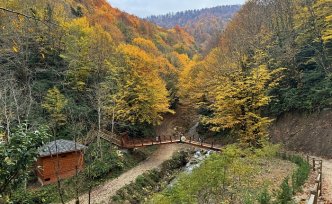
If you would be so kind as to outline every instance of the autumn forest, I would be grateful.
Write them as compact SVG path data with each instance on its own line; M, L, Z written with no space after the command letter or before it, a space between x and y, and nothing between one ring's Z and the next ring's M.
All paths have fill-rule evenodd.
M113 7L105 0L0 0L0 203L114 203L292 203L309 175L309 164L297 155L280 158L280 145L271 142L270 126L284 114L296 112L310 114L332 107L332 0L248 0L245 4L182 12L142 19ZM116 144L103 139L105 131L111 137L126 135L126 141L152 138L158 142L162 136L179 136L180 140L196 138L191 134L192 126L197 127L197 141L203 143L203 139L226 147L221 154L207 152L203 162L189 174L182 174L184 166L194 158L198 151L179 145L176 155L164 161L159 168L145 172L130 182L124 184L112 194L108 192L106 200L94 200L94 190L127 172L141 166L142 162L168 147L154 146L124 150ZM37 173L41 159L40 148L51 141L69 141L76 145L72 152L84 152L82 168L74 165L71 178L62 179L59 173L62 168L59 161L54 160L55 180L51 185L37 184L41 176ZM279 166L287 166L286 173L295 172L291 175L283 175L277 186L250 183L264 162L269 160L278 161ZM47 152L51 158L59 158L60 147L55 143L55 155L49 145ZM77 143L87 146L78 151Z

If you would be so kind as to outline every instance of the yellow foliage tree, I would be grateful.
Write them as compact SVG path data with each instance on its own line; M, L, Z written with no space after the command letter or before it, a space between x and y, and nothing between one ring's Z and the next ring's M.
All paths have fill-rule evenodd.
M219 48L212 50L202 61L197 55L193 60L186 64L180 74L180 80L181 94L182 98L186 98L195 103L199 102L202 97L209 97L209 92L213 93L217 85L223 82L223 77L227 75L229 71L237 68L236 63L231 62L224 56Z
M215 91L211 93L213 97L213 102L210 106L210 109L214 112L212 116L203 118L204 122L211 125L211 129L214 131L219 131L225 129L232 129L237 135L242 143L251 146L259 146L261 141L268 135L267 128L271 121L269 118L262 116L261 112L261 108L265 106L270 102L271 96L268 95L268 91L276 85L280 77L274 77L284 69L278 69L274 71L269 71L266 66L262 65L251 70L249 74L246 73L238 69L228 73L222 77L223 79L221 83L215 87Z
M83 91L103 81L103 80L111 70L109 65L114 51L114 44L111 35L98 25L93 27L91 26L87 19L83 17L83 18L76 19L64 24L63 26L67 32L64 39L66 47L66 50L62 56L69 64L69 70L67 71L67 75L74 88L78 90Z
M83 91L86 87L86 83L89 76L92 70L93 65L89 55L89 47L91 43L90 38L94 30L90 26L88 20L85 18L79 18L66 23L63 26L67 32L64 39L66 46L66 52L62 56L69 64L69 70L67 71L67 75L73 85L73 88Z
M60 125L64 125L66 122L66 116L63 111L68 102L64 95L60 93L60 92L56 87L52 87L54 88L48 90L47 95L46 95L42 104L42 106L50 115L51 119L55 126Z
M133 45L136 45L137 46L148 53L155 54L153 55L158 55L160 54L158 49L154 43L150 40L143 38L139 37L141 38L135 38L133 41Z
M119 55L121 60L118 73L120 77L118 79L119 89L115 97L116 111L116 118L121 121L126 121L134 124L141 123L158 124L162 119L162 113L173 112L169 108L168 90L166 90L165 83L160 77L158 73L158 64L155 64L154 57L138 47L133 45L121 44L118 49Z
M317 21L319 26L322 27L322 40L324 44L324 48L326 53L326 57L328 61L329 66L328 68L329 72L332 72L332 44L332 0L317 0L314 6L315 10L317 14Z

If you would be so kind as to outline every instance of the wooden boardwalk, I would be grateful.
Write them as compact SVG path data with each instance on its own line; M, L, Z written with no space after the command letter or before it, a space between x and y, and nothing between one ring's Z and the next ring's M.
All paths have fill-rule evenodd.
M201 148L208 149L216 151L220 151L222 150L222 146L220 145L216 145L213 141L212 143L208 143L198 138L194 138L190 137L188 138L181 136L182 137L176 136L178 137L170 136L159 136L154 138L156 139L144 139L130 138L126 135L118 136L109 132L105 131L103 131L100 135L101 138L107 141L112 143L117 146L121 148L130 149L156 145L161 145L179 143L187 144L193 146Z

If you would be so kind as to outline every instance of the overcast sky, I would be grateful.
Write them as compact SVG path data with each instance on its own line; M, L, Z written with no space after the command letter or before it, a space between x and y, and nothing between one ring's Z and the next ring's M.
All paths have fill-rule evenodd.
M107 0L111 5L129 13L136 15L140 17L146 17L152 15L165 14L171 12L182 11L190 9L196 9L212 7L220 5L224 5L243 4L246 0Z

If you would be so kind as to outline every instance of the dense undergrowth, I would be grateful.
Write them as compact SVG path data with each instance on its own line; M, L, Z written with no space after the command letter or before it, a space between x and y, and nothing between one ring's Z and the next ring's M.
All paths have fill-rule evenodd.
M294 194L300 191L303 184L305 183L309 176L310 170L310 166L308 162L304 160L301 156L295 155L288 155L284 153L280 154L281 158L287 160L288 160L298 165L298 167L293 173L291 176L291 182L289 182L290 178L289 177L285 178L281 186L281 189L278 195L278 203L285 204L287 204L293 202L292 198Z
M105 144L102 146L103 152L103 158L98 158L96 150L98 148L96 144L91 144L88 149L85 160L85 169L76 176L69 179L63 180L61 182L61 190L63 194L64 200L68 201L76 197L76 193L81 194L87 192L97 186L101 185L106 181L118 177L119 175L137 165L141 161L145 160L156 148L152 147L136 150L132 153L125 153L118 151L116 147L109 148L111 147ZM53 184L51 185L45 186L35 190L31 188L26 191L24 189L20 189L14 192L12 199L12 203L38 204L47 203L61 203L60 199L57 184Z

